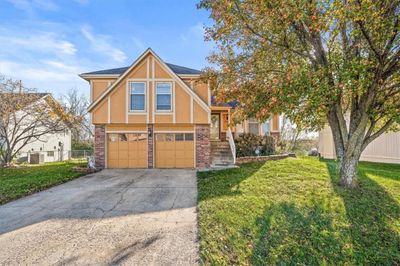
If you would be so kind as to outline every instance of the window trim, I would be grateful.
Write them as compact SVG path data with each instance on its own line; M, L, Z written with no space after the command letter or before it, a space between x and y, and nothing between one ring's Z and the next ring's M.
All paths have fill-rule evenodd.
M260 135L260 122L255 118L249 118L248 121L248 133L254 134L250 132L250 124L253 124L251 125L257 124L257 133L253 135Z
M167 81L157 81L155 85L155 112L160 113L171 113L173 110L173 82ZM160 95L157 93L157 85L161 83L166 83L170 84L170 101L171 99L170 109L168 110L162 110L158 109L158 97L156 96ZM166 94L159 94L162 95L168 95Z
M128 84L129 105L129 113L146 113L147 107L147 86L146 82L142 81L129 81ZM136 84L134 83L140 84L144 84L144 94L135 94L138 95L144 95L144 109L140 110L133 110L131 109L132 105L132 89L131 84Z

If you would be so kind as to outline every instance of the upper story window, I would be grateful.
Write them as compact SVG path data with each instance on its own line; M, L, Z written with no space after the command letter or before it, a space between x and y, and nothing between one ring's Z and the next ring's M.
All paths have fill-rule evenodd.
M172 109L171 103L172 101L172 83L170 82L157 82L156 85L156 110L159 111L171 111Z
M136 112L141 111L145 111L146 88L146 87L144 82L133 82L131 83L130 84L130 110Z

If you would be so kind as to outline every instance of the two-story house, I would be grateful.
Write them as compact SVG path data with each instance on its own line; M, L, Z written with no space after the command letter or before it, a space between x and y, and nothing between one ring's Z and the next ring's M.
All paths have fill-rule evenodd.
M176 65L165 63L150 47L129 67L97 71L81 74L81 77L90 82L91 102L89 109L95 129L95 155L96 167L101 168L204 168L212 165L211 150L212 143L216 143L219 149L226 149L231 157L234 152L226 140L234 141L228 124L231 107L227 106L213 106L210 88L208 84L200 81L200 71Z

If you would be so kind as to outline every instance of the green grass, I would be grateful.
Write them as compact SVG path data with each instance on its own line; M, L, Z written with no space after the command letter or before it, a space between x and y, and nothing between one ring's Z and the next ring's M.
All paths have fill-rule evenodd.
M84 175L81 173L75 172L72 168L83 164L82 161L71 161L67 162L62 162L48 163L41 165L30 165L14 168L0 168L0 204L2 204L28 195L45 189L58 184L63 183L75 178Z
M343 188L337 185L339 180L335 173L335 163L331 161L320 161L315 158L301 158L261 163L253 163L244 165L238 169L231 169L218 172L198 173L200 248L202 260L207 265L322 265L400 265L400 165L369 163L361 162L358 175L360 187L354 190Z

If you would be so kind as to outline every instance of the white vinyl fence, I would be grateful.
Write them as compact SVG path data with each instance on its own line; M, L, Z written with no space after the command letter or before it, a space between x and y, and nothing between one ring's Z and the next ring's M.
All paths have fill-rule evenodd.
M78 159L87 159L88 156L92 156L93 155L93 151L89 150L74 150L70 151L42 151L32 152L22 153L17 156L17 162L31 162L31 155L33 159L34 156L39 156L43 162L51 162L62 161Z
M400 132L395 132L391 133L387 133L383 134L379 137L369 144L363 152L360 159L362 161L367 161L389 163L400 163ZM328 126L319 132L319 147L318 151L323 158L332 159L336 157L335 150L331 130Z

